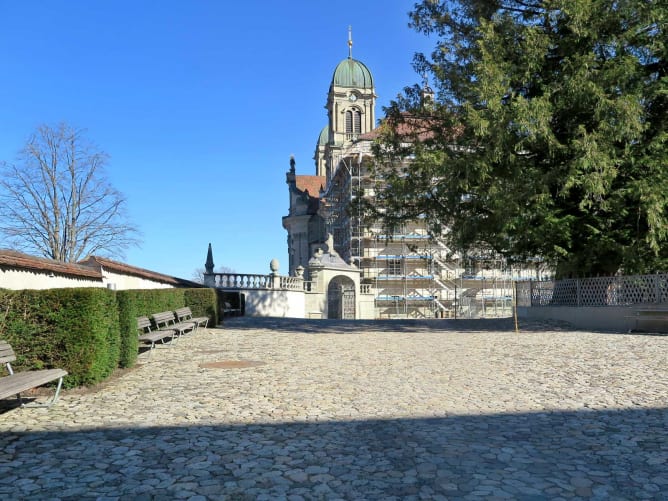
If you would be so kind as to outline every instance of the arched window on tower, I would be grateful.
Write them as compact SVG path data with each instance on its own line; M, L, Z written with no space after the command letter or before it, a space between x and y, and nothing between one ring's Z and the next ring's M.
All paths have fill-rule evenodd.
M345 114L345 125L346 139L351 140L356 139L357 135L361 134L361 112L355 108L351 110L347 110Z
M354 110L353 115L353 123L354 133L357 134L361 134L361 112L358 110Z

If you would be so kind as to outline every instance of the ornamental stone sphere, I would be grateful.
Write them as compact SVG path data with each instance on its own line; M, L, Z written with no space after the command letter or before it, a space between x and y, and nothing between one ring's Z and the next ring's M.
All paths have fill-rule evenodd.
M279 269L279 261L275 258L271 260L270 265L270 269L273 273L277 273Z

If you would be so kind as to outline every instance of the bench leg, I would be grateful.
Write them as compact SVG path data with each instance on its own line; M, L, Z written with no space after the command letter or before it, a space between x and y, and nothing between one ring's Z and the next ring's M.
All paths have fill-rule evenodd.
M53 397L47 401L43 403L30 403L26 404L22 402L20 395L18 397L21 403L21 407L30 408L50 408L58 400L63 381L63 377L60 377L58 381L57 387L55 393Z
M147 358L150 360L152 356L154 349L157 349L156 341L151 341L150 349L149 350L149 354ZM174 341L174 337L172 336L167 343L165 340L167 338L163 338L161 341L160 339L162 345L172 345Z

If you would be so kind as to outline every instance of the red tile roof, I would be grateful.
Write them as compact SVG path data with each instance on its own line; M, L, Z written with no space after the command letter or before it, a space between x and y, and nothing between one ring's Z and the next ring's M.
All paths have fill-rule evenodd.
M360 134L357 139L359 141L372 141L376 139L380 136L382 130L380 126L366 133Z
M423 140L431 138L434 136L433 132L422 124L402 122L396 125L396 133L400 136L411 136L417 134L418 140ZM371 131L358 136L358 140L368 140L372 141L377 139L387 132L389 132L389 124L384 123Z
M324 188L326 184L326 180L325 176L317 176L299 175L295 177L296 185L297 189L303 192L308 191L310 196L318 198L320 191Z
M420 141L424 141L428 139L432 139L437 136L436 131L442 126L437 119L432 119L420 117L416 117L408 114L403 114L401 120L396 124L395 129L398 136L403 136L412 140L415 136ZM375 140L385 133L389 132L393 119L388 118L377 127L368 133L362 134L357 139L371 141ZM455 140L463 131L462 126L456 126L448 129L442 129L443 132L447 132L447 136Z
M200 284L171 276L132 266L105 258L97 256L91 256L84 260L79 262L79 264L100 270L102 268L117 273L136 276L138 277L161 282L173 285L198 286L202 286Z
M61 262L49 259L36 257L10 250L0 249L0 266L44 272L50 272L61 275L76 276L102 280L102 276L99 270L78 264Z
M32 256L12 250L0 249L0 267L28 270L39 272L51 272L55 274L88 278L102 281L103 277L101 269L103 267L108 270L122 274L131 275L176 286L195 287L201 287L201 284L132 266L105 258L93 256L77 263L66 263L54 260Z

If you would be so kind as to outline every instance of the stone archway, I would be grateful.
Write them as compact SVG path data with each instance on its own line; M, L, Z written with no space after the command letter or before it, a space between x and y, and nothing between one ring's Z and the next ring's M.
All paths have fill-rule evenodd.
M328 319L356 319L356 297L355 282L347 276L340 275L333 278L329 283L327 293L327 299L328 303L327 316Z

